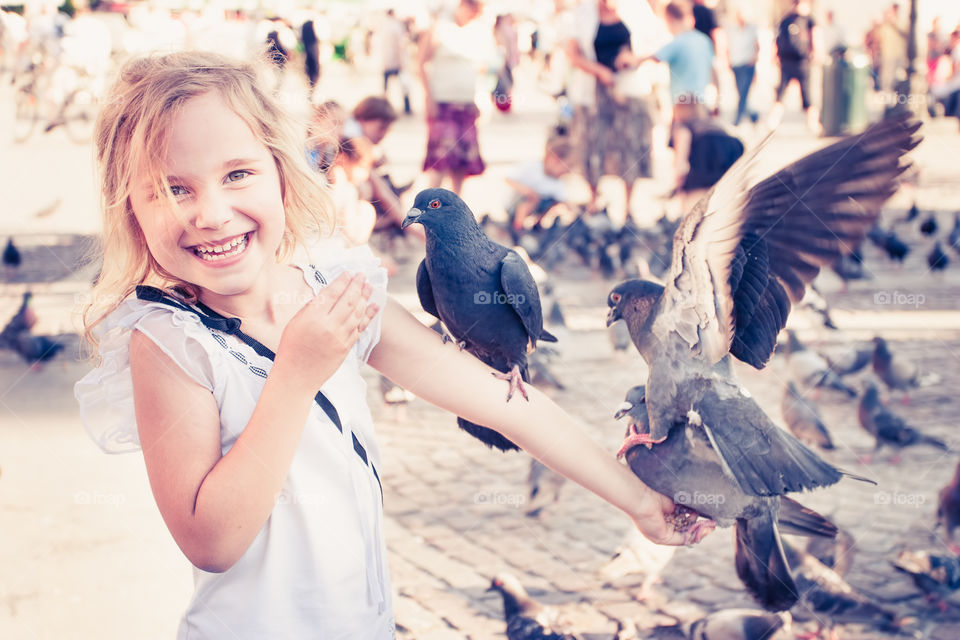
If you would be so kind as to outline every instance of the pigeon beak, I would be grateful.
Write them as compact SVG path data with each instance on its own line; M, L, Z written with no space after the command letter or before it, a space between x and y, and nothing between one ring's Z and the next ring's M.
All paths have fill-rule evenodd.
M608 313L606 321L606 326L608 327L618 320L620 320L621 316L617 307L612 307Z
M406 216L403 220L401 224L401 229L405 229L410 225L419 221L420 216L424 213L422 210L415 208L411 208L408 212Z
M625 415L633 408L633 403L625 402L620 405L617 411L614 416L615 420L619 420Z

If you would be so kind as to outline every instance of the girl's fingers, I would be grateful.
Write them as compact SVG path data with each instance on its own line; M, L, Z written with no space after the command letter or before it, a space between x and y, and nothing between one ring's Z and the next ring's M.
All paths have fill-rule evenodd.
M308 303L318 307L330 309L347 289L352 280L351 274L343 273L335 279Z
M365 278L361 273L352 278L346 289L334 303L329 312L332 318L338 322L345 322L350 316L356 306L369 295L364 296L366 282Z
M372 303L366 307L357 326L358 334L362 334L366 329L379 310L379 305Z

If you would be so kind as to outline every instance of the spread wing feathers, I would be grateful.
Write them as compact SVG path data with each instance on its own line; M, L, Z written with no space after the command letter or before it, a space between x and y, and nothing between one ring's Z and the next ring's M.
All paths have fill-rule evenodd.
M915 134L921 124L907 113L900 113L873 125L861 134L848 137L797 161L750 188L750 176L769 137L734 165L707 196L685 218L675 234L673 260L664 299L665 305L653 330L663 339L665 333L675 332L713 364L729 352L757 368L762 368L772 354L777 335L784 325L791 305L803 297L805 287L822 268L853 250L878 217L882 205L898 187L895 178L908 167L899 158L920 142Z
M839 481L843 473L820 458L806 447L770 422L754 402L743 400L720 400L714 393L705 396L697 407L705 430L724 467L745 493L756 496L774 496L832 485ZM744 420L754 424L755 428L742 428Z
M421 305L424 310L440 320L439 313L437 309L431 282L426 266L426 261L422 260L419 265L416 277L416 288Z
M533 278L528 268L521 258L514 251L509 251L501 261L500 281L508 302L519 317L528 335L532 346L536 345L537 339L556 343L557 339L543 329L542 311L538 291Z

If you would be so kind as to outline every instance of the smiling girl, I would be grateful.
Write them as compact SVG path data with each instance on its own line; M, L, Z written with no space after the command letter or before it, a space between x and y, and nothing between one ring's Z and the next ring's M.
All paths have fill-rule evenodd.
M504 402L506 388L485 365L442 340L386 295L386 275L366 246L348 250L337 265L321 269L291 262L294 249L332 228L325 190L306 163L297 127L262 87L254 67L210 53L189 52L147 57L126 64L96 125L104 204L103 269L84 317L88 336L99 347L100 365L75 385L84 424L101 447L110 452L141 450L157 505L172 536L194 567L195 593L180 624L179 638L390 638L394 632L382 515L381 461L360 369L365 362L422 398L474 422L494 427L542 461L628 513L647 537L665 544L681 544L685 538L664 521L674 504L645 486L544 396L531 389L529 401Z

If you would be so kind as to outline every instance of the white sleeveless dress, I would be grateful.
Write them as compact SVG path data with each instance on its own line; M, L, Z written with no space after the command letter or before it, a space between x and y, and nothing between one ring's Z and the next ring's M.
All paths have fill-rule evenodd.
M342 433L315 402L286 481L271 516L241 559L225 573L213 574L194 568L195 593L178 629L178 640L217 638L264 639L379 640L395 636L383 524L381 487L373 469L379 470L381 461L360 369L379 340L381 319L378 313L336 373L320 389L336 408L344 429ZM162 303L128 299L99 326L101 364L74 385L84 426L100 447L108 453L139 451L129 361L129 346L132 329L138 329L156 343L189 376L213 394L221 412L221 453L229 451L250 418L273 363L234 335L206 327L197 315ZM375 289L370 300L385 308L387 274L366 246L347 250L339 264L329 268L300 267L315 294L342 272L363 272ZM370 463L364 462L355 448L354 437L362 446Z

